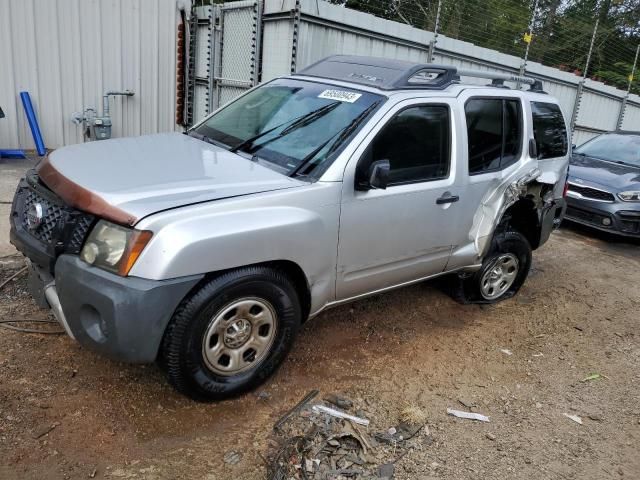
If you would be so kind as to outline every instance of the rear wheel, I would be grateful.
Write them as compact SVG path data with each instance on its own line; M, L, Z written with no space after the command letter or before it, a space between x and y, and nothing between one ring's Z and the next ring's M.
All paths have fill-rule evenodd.
M165 366L169 382L179 391L195 399L205 401L225 399L256 387L266 380L277 368L290 350L301 321L301 308L295 289L284 275L277 271L266 267L249 267L226 273L206 283L192 296L184 301L177 310L165 334L162 350L162 362Z
M509 230L497 234L493 241L490 253L485 258L481 269L472 276L464 280L464 290L467 301L482 303L495 303L511 297L517 293L522 286L530 270L532 259L532 250L528 241L521 233Z

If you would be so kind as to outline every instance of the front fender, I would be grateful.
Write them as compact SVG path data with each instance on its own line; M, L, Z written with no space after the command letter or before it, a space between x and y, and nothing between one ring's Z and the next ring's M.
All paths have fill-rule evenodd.
M155 234L130 272L131 276L160 280L220 271L263 262L284 260L296 263L304 272L311 290L312 304L311 312L315 311L316 304L323 304L333 299L339 208L338 202L323 202L319 197L317 204L313 202L314 192L308 191L304 201L298 202L290 196L287 201L297 206L274 205L279 195L273 195L212 203L205 205L187 207L159 214L141 223L138 228L151 230ZM283 192L281 196L292 195Z

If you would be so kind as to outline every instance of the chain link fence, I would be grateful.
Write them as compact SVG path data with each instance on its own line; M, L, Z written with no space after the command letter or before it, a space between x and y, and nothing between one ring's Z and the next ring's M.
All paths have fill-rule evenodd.
M445 36L522 58L525 67L528 60L593 79L640 95L640 82L631 76L637 61L636 54L640 45L640 0L378 0L330 0L335 4L362 11L384 18L401 22Z
M640 83L636 74L640 44L640 0L257 0L253 1L227 1L220 7L221 54L216 57L217 67L213 107L224 104L257 82L294 72L325 56L338 53L382 56L420 62L440 62L462 67L532 75L543 80L547 91L558 98L571 122L575 142L580 143L601 132L622 128L640 130ZM212 3L207 0L198 0L197 4Z

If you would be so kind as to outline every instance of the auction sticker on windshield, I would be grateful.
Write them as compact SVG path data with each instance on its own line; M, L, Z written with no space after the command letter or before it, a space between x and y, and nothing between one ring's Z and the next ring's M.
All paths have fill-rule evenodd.
M318 97L319 98L334 100L350 103L356 102L362 95L362 94L352 92L330 89L322 92Z

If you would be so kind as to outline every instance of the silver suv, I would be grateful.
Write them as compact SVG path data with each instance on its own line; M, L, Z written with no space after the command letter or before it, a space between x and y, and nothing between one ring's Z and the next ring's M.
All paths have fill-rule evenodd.
M450 289L463 302L495 302L513 296L526 280L533 250L542 245L563 216L568 159L567 128L557 101L543 92L539 80L373 58L338 56L326 59L295 75L276 79L257 87L211 115L185 134L171 133L74 145L54 151L19 183L11 212L11 240L30 260L32 294L42 304L50 307L69 335L83 345L122 362L159 362L166 370L169 382L182 392L199 400L223 399L260 385L283 361L302 323L328 308L405 285L448 274ZM491 85L461 84L464 76L491 78ZM504 80L528 85L527 90L506 88Z

